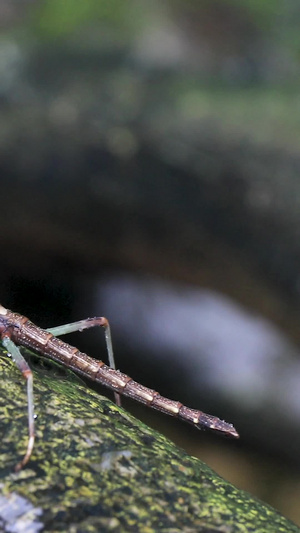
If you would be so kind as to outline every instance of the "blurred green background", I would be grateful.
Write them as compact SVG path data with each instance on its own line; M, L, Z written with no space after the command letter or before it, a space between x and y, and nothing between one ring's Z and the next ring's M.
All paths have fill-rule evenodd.
M126 407L161 430L190 453L201 458L224 477L274 506L300 525L299 505L300 487L300 414L299 301L300 217L299 96L300 8L298 1L255 2L251 1L125 0L63 0L2 0L0 7L0 183L1 303L47 327L92 315L107 315L111 322L118 367L150 387L197 408L201 408L233 422L242 435L239 443L222 441L125 402ZM85 334L71 341L92 355L105 358L102 337Z

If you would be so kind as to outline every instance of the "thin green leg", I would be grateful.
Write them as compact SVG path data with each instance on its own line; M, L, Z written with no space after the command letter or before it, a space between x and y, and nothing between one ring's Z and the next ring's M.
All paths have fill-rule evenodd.
M28 414L28 421L29 437L27 446L27 450L25 454L23 459L16 465L15 470L19 471L29 460L33 449L35 437L34 418L34 408L33 385L33 376L29 366L24 358L21 353L19 349L10 338L6 336L2 338L2 343L5 348L11 356L13 360L27 382L27 392Z
M88 329L92 327L100 326L104 328L106 345L108 356L109 366L116 370L111 336L110 326L108 320L104 317L95 317L93 318L87 318L87 319L52 328L49 328L46 330L55 336L58 336L78 331L83 331L84 329ZM121 404L121 399L119 394L115 392L114 395L116 403L119 407Z

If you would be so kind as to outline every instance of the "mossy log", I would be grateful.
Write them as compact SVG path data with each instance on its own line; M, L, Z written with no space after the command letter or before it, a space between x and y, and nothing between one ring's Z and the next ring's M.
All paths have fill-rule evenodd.
M27 435L27 406L24 380L7 355L1 350L0 357L0 417L1 439L0 462L0 531L9 531L18 526L18 531L83 531L202 532L253 532L260 533L300 532L299 528L270 507L235 487L220 477L201 461L189 456L166 438L148 427L106 398L102 397L74 378L71 373L62 373L39 363L34 372L35 387L36 441L32 457L27 467L19 472L13 470L25 451Z

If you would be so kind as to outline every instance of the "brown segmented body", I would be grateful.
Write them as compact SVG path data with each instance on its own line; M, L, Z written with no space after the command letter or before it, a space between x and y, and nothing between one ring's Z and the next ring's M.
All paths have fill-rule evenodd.
M0 305L0 338L9 337L15 344L33 349L44 356L59 362L78 373L94 381L102 384L118 393L129 397L159 411L181 419L193 425L199 429L205 429L218 432L226 436L235 437L239 436L233 425L218 418L183 405L179 402L171 400L162 396L157 392L138 383L125 374L108 366L101 361L96 360L68 344L32 323L29 319L19 314L9 311ZM93 326L93 321L100 320L96 318L87 319Z

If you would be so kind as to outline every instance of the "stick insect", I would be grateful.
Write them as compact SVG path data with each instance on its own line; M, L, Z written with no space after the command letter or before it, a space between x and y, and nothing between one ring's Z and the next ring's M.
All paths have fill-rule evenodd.
M80 374L94 381L106 386L114 391L116 403L120 405L120 394L127 396L146 405L164 413L183 420L200 429L213 431L226 436L238 438L239 436L234 426L218 418L200 411L185 406L179 402L168 399L162 396L157 392L140 384L125 374L115 369L114 359L109 322L105 317L96 317L44 330L34 324L26 317L8 310L0 305L0 338L3 345L21 372L27 383L28 425L29 434L26 453L23 458L15 467L17 472L28 463L34 447L35 435L33 385L33 375L31 369L22 355L18 346L32 349L44 356L60 363ZM57 338L57 336L90 328L97 326L104 327L109 366L95 359Z

